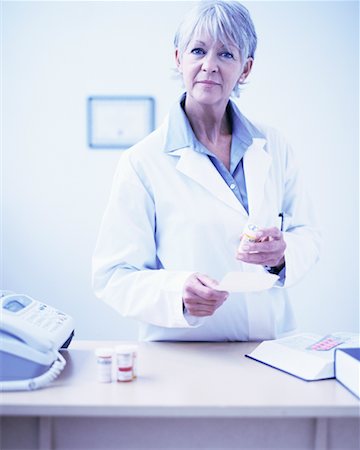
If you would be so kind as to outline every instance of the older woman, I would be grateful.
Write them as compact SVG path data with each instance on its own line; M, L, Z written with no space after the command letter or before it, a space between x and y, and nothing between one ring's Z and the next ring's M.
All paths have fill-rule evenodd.
M185 86L185 92L174 106L164 124L122 156L116 173L110 198L102 223L93 261L95 293L121 314L141 321L140 338L151 340L248 340L273 338L294 328L293 314L287 296L286 287L298 281L318 259L318 232L313 225L312 211L289 145L276 131L252 123L243 116L230 98L246 80L252 68L257 40L253 23L246 8L236 1L201 2L185 19L175 35L175 60ZM229 292L218 289L218 282L227 272L278 273L279 279L275 287L259 292ZM249 242L238 251L242 231L249 222L259 226L255 242Z

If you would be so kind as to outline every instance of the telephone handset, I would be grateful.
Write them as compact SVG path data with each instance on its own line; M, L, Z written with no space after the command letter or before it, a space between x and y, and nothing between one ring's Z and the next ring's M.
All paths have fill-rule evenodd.
M23 294L15 294L8 291L2 291L0 301L0 391L35 389L45 386L58 376L66 364L65 360L58 350L68 346L74 333L74 325L72 317L52 307Z

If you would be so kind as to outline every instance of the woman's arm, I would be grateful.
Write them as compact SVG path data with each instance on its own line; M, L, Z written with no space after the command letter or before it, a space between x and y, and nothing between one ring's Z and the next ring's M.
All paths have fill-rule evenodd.
M284 162L276 167L283 167L283 177L279 171L278 178L283 180L281 206L282 225L281 230L276 228L260 229L256 237L256 242L247 242L237 254L237 259L247 263L261 265L267 268L278 268L281 276L279 285L286 287L291 286L301 279L317 260L319 256L320 240L320 233L317 227L312 201L304 185L299 168L295 161L293 150L280 136L271 144L278 149L277 155L281 155Z
M93 258L93 285L96 296L110 305L122 315L160 326L169 327L186 327L190 326L183 313L182 293L185 282L192 272L184 271L172 271L164 270L157 259L155 235L156 218L154 201L150 187L146 183L136 172L131 162L131 150L124 153L119 163L114 179L109 201L103 217Z

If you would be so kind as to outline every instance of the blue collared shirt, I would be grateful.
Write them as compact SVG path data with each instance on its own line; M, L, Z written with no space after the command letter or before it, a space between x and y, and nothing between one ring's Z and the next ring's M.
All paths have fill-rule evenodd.
M197 139L192 129L189 121L182 107L186 94L183 94L179 100L170 111L168 131L165 147L165 151L171 151L185 147L191 147L196 151L207 155L217 170L244 208L248 213L248 203L245 179L243 165L243 157L248 147L252 144L253 138L264 137L259 130L242 115L234 103L230 101L228 105L228 113L232 123L232 135L230 155L230 170L228 170L222 162Z

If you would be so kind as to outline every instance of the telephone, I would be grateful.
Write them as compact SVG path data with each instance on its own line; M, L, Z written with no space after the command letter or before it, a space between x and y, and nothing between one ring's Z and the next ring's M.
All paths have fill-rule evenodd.
M74 325L72 317L52 307L23 294L16 294L9 291L0 291L0 391L31 390L44 387L56 378L65 366L66 362L58 349L67 348L74 334Z

